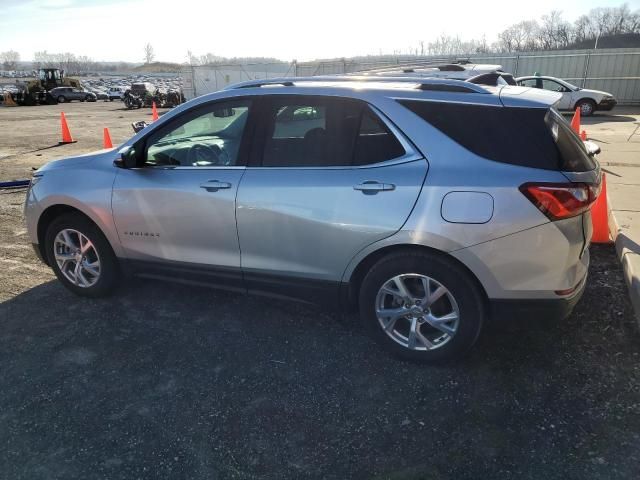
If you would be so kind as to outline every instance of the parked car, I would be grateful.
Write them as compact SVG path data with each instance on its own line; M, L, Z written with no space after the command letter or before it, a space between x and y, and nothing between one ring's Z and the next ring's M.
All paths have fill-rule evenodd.
M107 92L109 100L111 101L116 100L123 100L126 89L125 87L119 86L112 86L114 87L109 87Z
M195 99L172 110L125 142L121 148L50 162L35 172L26 198L25 211L28 234L37 254L52 268L60 282L79 296L106 296L122 283L123 274L315 302L341 309L358 311L365 330L391 352L414 361L434 361L457 356L474 344L488 316L505 316L513 320L567 316L582 294L587 276L591 233L590 208L600 190L600 169L568 124L552 107L560 95L512 86L486 87L462 81L418 78L363 79L318 78L253 81Z
M79 88L69 87L56 87L49 91L50 95L59 103L69 102L70 101L77 100L82 102L87 101L93 102L97 101L97 95L91 92L86 91Z
M492 78L494 82L493 85L497 83L515 85L515 81L512 75L503 71L502 65L486 64L474 64L467 62L454 62L452 63L436 63L396 65L352 74L355 75L392 77L419 77L440 78L466 80L474 78L480 79L485 78ZM498 74L496 76L486 77L482 77L482 75ZM498 79L505 80L502 82Z
M598 111L609 111L613 109L618 102L613 95L609 93L601 91L581 88L571 84L559 78L546 76L526 76L517 78L518 85L532 88L536 88L561 93L562 96L557 106L559 110L574 110L579 107L581 111L581 116L589 116Z

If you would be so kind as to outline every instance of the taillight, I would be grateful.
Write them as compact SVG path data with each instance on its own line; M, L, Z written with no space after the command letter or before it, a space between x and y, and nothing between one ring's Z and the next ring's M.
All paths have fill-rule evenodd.
M600 184L573 183L527 183L520 186L520 191L542 212L551 220L558 220L568 218L579 215L589 209L598 196L600 189Z

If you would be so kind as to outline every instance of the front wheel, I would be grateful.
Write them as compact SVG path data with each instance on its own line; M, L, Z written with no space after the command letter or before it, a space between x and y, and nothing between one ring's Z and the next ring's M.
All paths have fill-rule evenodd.
M45 237L45 248L48 260L57 277L68 289L81 296L94 297L106 296L116 287L119 274L118 262L109 243L97 226L80 214L66 214L54 220L48 228Z
M459 264L439 254L427 252L401 252L385 257L375 264L365 277L362 284L359 301L361 319L365 328L381 345L394 354L406 359L423 362L435 362L453 358L466 352L476 342L486 315L485 300L478 282Z
M57 102L60 103L64 103L66 102L66 98L64 96L60 96L57 98Z
M576 108L580 108L580 112L581 116L587 117L592 115L595 111L595 102L589 99L583 99L576 103Z

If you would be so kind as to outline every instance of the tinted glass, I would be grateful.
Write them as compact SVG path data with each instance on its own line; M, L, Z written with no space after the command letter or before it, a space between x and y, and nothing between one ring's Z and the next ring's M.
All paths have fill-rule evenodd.
M557 146L561 158L560 170L577 172L582 171L587 171L596 168L595 160L589 156L583 142L573 130L561 114L551 108L545 116L545 122Z
M405 151L397 139L366 103L354 100L320 97L283 97L279 96L269 100L266 112L264 148L262 166L285 167L310 167L362 165L382 162L404 155Z
M264 138L262 166L284 167L351 166L354 144L359 123L362 106L359 102L343 99L315 97L285 97L277 96L267 101Z
M378 163L400 157L406 153L404 149L398 140L389 130L379 117L373 113L368 106L363 110L354 155L354 165L362 165Z
M497 107L450 103L442 103L408 100L399 102L468 150L482 157L495 161L529 167L553 170L576 171L586 171L594 168L593 160L589 158L583 144L571 130L566 121L553 111L548 118L550 110L541 108L519 108Z
M147 143L146 166L165 166L169 165L206 167L219 166L232 166L237 164L240 146L250 107L250 102L245 100L213 105L200 110L195 114L186 114L184 121L180 121L156 136L152 136Z

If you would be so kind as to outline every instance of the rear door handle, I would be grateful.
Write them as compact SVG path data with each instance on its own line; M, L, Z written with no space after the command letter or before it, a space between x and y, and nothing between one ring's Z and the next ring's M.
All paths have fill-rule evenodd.
M228 189L232 187L231 183L227 182L223 182L215 180L211 180L200 184L200 188L202 188L210 192L215 192L221 189Z
M390 191L396 189L394 184L381 183L376 181L366 181L362 183L354 186L354 190L361 191L366 194L374 194L380 191Z

